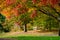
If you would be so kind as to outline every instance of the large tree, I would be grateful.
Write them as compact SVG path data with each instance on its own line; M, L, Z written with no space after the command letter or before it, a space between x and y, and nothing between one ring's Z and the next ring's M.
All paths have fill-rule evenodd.
M44 14L45 14L53 18L59 22L59 37L60 35L60 0L13 0L15 1L11 0L3 0L3 3L2 1L2 0L1 0L0 4L1 2L1 9L3 10L5 8L11 7L11 10L15 9L13 10L16 10L12 12L15 14L17 15L15 16L19 16L16 14L20 14L20 15L24 13L28 13L27 12L29 13L33 11L33 10L37 10L43 13ZM34 11L30 17L33 18L36 16L36 12ZM29 9L26 9L27 8ZM14 13L14 12L15 12L16 13ZM53 12L54 12L54 13L53 14ZM25 20L25 17L24 18ZM25 24L25 26L26 26L26 25Z

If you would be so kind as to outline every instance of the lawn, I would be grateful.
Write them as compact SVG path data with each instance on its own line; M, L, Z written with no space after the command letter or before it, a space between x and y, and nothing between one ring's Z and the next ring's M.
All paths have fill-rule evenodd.
M16 40L60 40L59 37L60 39L60 37L56 36L18 36L16 37L8 37L5 39L9 38L7 39Z

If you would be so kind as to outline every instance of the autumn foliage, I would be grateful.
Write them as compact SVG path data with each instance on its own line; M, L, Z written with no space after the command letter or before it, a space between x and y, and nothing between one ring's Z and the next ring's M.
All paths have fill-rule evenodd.
M32 1L34 5L37 1L38 0L32 0Z
M8 6L15 3L17 1L15 0L5 0L6 4L6 6Z
M50 4L53 6L57 4L58 4L58 0L50 0Z
M38 27L43 27L44 24L44 28L46 24L46 27L48 27L50 25L50 21L52 21L51 25L56 18L56 22L58 20L58 17L60 17L60 9L59 10L60 6L59 5L57 5L59 1L58 0L3 0L3 3L2 0L1 0L1 2L0 2L1 4L0 4L0 9L2 10L0 12L1 12L1 14L3 14L6 17L6 23L7 23L7 25L9 25L11 27L10 25L12 25L12 28L16 24L20 26L20 24L23 26L25 26L25 32L27 32L27 25L29 23L33 24L34 25L37 24L36 26ZM50 20L50 17L53 18L54 20ZM48 21L49 24L47 24L47 21ZM49 17L49 19L48 18ZM42 25L40 26L40 25ZM58 7L59 7L59 8ZM44 15L45 14L45 15ZM46 20L47 20L47 21ZM45 22L46 21L46 22ZM21 22L21 23L20 23ZM34 23L34 24L33 23ZM50 27L51 27L51 26Z
M17 0L5 0L5 3L8 9L8 7L10 7L12 8L11 9L10 12L12 13L9 13L9 11L3 10L2 12L5 16L10 17L10 14L16 15L14 16L20 16L18 15L23 14L27 12L32 10L33 12L31 14L31 18L34 18L37 14L36 10L33 9L29 10L27 10L31 8L28 8L27 4L23 4L26 2L28 2L28 0L22 0L18 1L19 3L18 2L17 4ZM56 5L57 3L58 5L58 0L31 0L31 1L35 6L35 4L38 5L39 4L41 6L45 5L45 6L50 4L52 6ZM14 7L11 7L11 6L12 6L13 3L14 5Z
M58 0L42 0L40 1L42 5L48 5L49 4L53 6L57 4L58 4Z
M41 4L44 5L46 5L48 0L41 0Z
M13 13L11 14L15 14L13 15L17 16L19 15L19 12L17 8L13 8L11 12Z
M37 11L35 10L34 9L30 17L33 18L37 16Z

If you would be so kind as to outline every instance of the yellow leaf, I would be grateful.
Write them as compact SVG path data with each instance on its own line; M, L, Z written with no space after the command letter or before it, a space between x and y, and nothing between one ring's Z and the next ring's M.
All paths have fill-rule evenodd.
M34 8L29 8L28 12L30 13L32 11L36 9Z
M10 14L5 8L1 13L5 16L8 17L6 16L10 16Z

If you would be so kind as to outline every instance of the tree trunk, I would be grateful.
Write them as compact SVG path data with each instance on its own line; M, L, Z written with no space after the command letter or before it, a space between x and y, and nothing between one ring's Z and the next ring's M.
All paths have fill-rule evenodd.
M24 32L27 32L27 24L25 24L24 28Z
M59 37L60 35L60 29L59 31Z
M60 20L59 22L59 37L60 35Z

